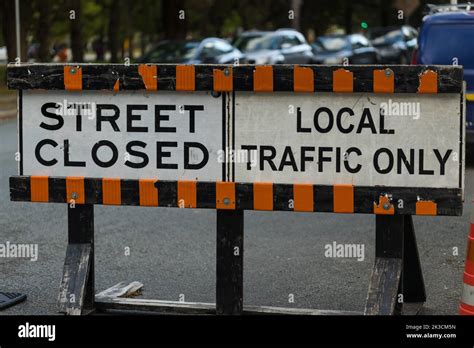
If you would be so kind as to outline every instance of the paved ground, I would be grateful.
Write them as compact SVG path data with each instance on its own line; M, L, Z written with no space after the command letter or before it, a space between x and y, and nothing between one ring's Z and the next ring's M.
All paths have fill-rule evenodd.
M362 311L374 258L374 216L362 215L246 212L244 301L248 304L305 307ZM186 301L214 302L215 260L215 212L204 210L159 209L126 207L96 207L96 268L97 290L102 290L122 280L128 281L139 280L145 284L143 298L175 300L183 293ZM0 125L0 243L39 243L39 261L33 262L23 259L0 259L0 290L24 292L29 296L27 301L4 311L0 314L56 314L56 300L66 248L66 205L53 204L14 203L9 201L8 177L16 173L14 154L16 150L16 124L12 121L2 121ZM428 299L422 313L429 314L456 314L459 301L468 227L470 205L466 203L463 217L414 217ZM351 259L333 259L324 257L324 244L333 243L365 243L365 260L361 262ZM466 202L474 196L474 168L472 163L466 172ZM125 256L123 250L130 246L131 256ZM294 295L295 303L288 303L289 293ZM459 248L459 256L453 256L453 247Z

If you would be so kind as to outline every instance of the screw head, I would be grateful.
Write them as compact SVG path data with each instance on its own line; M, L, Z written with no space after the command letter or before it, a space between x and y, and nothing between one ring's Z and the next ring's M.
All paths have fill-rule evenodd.
M70 71L71 74L75 74L76 73L76 69L75 68L71 68Z
M78 198L78 194L75 192L74 191L71 195L72 199L74 199L74 200Z
M386 77L390 77L391 76L393 72L392 70L387 68L386 70L385 68L385 75Z
M389 210L390 208L390 204L388 203L384 203L383 206L384 211L385 210Z
M230 70L227 68L224 69L224 74L225 76L229 76L230 74Z
M224 206L225 205L229 205L230 203L230 199L226 197L223 199Z

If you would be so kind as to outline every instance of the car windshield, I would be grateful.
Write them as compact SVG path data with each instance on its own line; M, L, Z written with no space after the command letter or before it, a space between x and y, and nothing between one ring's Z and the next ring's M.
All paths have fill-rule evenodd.
M401 30L394 30L376 38L372 41L374 45L381 44L389 44L394 43L398 41L403 40L403 35Z
M255 51L259 50L272 49L274 45L274 41L275 37L271 35L270 36L266 36L260 37L253 40L249 42L247 47L247 51Z
M191 58L195 56L196 51L199 45L199 42L186 42L168 42L162 43L158 45L153 49L145 56L144 61L154 63L168 63L181 62Z
M318 44L324 48L324 50L329 51L339 51L349 47L349 42L346 37L320 37L317 41Z
M238 37L233 43L234 47L238 48L240 51L245 52L251 50L248 48L253 47L255 41L257 41L261 38L262 38L263 34L257 34L253 35L247 35Z

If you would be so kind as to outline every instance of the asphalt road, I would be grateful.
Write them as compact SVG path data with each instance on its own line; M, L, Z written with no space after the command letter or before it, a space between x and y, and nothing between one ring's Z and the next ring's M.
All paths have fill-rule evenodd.
M246 304L363 311L374 258L374 216L329 214L245 212L244 300ZM167 208L105 207L99 206L95 209L96 228L96 287L98 292L121 281L140 281L145 284L142 297L177 301L182 293L187 301L215 302L215 210L187 210ZM16 125L14 121L2 121L0 125L0 243L38 243L39 253L37 262L16 258L0 258L0 291L16 291L28 294L27 301L3 311L0 314L55 314L57 297L67 243L67 205L9 202L8 176L16 174ZM415 217L414 221L428 298L422 314L457 314L462 281L471 199L474 195L474 169L473 160L466 170L466 202L463 217ZM362 262L355 259L326 258L324 245L334 243L363 243L365 247L365 258ZM455 247L459 248L459 256L452 255ZM289 294L294 294L294 303L289 303ZM130 256L125 255L125 247L130 247Z

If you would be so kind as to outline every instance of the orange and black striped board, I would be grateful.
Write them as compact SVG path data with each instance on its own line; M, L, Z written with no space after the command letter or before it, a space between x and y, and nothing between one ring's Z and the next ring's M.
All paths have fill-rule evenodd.
M7 70L7 80L9 89L26 90L34 89L53 90L115 90L188 91L214 91L219 92L242 91L269 92L321 92L352 93L357 92L380 93L462 93L462 68L450 66L384 66L380 65L360 66L281 65L269 66L240 65L236 66L222 65L132 64L128 65L108 64L85 64L73 65L49 64L10 64Z
M385 187L366 187L347 185L339 185L327 186L323 185L256 183L174 181L163 181L151 179L138 180L111 178L89 178L14 176L10 178L11 201L113 205L155 207L200 208L238 210L289 211L343 213L360 213L382 215L459 215L463 212L458 190L452 189Z
M20 90L19 121L19 175L10 180L11 200L18 201L118 205L245 210L424 215L461 215L464 183L464 147L463 70L457 66L385 66L251 65L101 64L11 64L7 70L8 88ZM80 102L85 100L115 113L89 122L78 113L75 123L51 112L67 96ZM420 104L426 114L388 120L380 105L390 103L403 104L406 100ZM228 151L254 151L259 159L251 166L250 161L216 160L217 152ZM190 164L191 146L202 151L204 159L199 163L212 168L198 173ZM193 111L180 118L182 99L191 100ZM111 160L99 160L98 148L109 148L113 154ZM123 152L144 160L140 163L121 163ZM172 154L163 150L165 146L185 149L163 164ZM177 126L161 125L179 119L187 133L176 132ZM193 105L207 97L207 105ZM136 147L146 148L150 153L136 151Z

